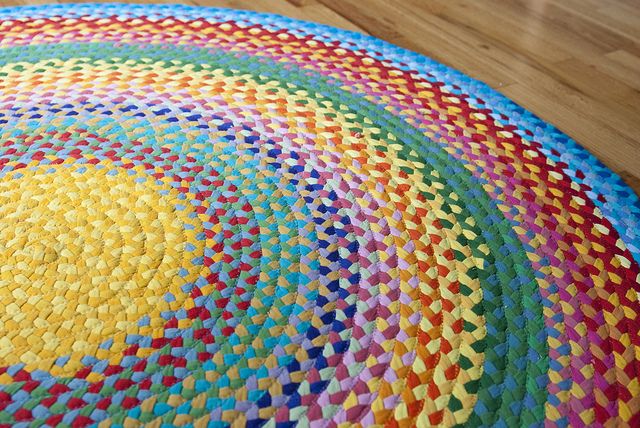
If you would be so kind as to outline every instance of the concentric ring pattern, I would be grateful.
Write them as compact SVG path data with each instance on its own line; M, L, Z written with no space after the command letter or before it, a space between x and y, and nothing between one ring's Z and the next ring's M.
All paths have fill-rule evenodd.
M0 9L0 425L83 425L292 426L640 426L640 349L639 324L640 201L623 182L571 139L482 84L419 55L366 36L276 16L218 9L112 4Z

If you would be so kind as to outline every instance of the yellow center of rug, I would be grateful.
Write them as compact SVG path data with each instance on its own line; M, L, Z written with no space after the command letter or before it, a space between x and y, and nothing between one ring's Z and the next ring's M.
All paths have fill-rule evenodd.
M198 278L191 263L196 254L202 254L202 247L195 238L199 220L188 207L191 203L169 186L158 182L134 170L128 170L103 161L96 166L67 164L26 168L9 173L0 179L0 367L24 362L31 369L47 370L56 374L69 374L80 365L80 359L87 355L102 358L113 358L127 348L127 334L161 334L165 321L162 316L183 306L188 297L181 287Z

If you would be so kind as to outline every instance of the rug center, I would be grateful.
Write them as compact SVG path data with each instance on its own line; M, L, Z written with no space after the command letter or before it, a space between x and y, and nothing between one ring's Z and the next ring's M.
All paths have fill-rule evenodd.
M181 307L188 296L181 289L191 278L185 271L185 226L198 220L186 210L175 209L180 203L172 188L166 188L130 171L102 165L60 165L12 171L0 181L0 367L23 363L33 368L48 370L60 366L59 357L75 356L79 359L86 355L108 357L126 348L126 335L156 330L164 324L161 314ZM65 371L73 370L72 363Z

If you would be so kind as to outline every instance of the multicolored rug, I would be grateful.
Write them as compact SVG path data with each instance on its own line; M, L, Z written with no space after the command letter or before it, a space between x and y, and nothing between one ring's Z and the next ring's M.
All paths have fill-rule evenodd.
M622 180L561 132L480 83L424 57L367 36L273 15L180 6L109 5L0 8L0 425L205 426L451 426L640 426L640 302L640 202Z

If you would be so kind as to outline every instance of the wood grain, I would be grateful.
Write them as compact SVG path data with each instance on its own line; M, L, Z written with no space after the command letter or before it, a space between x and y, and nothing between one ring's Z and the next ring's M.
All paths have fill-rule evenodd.
M486 83L565 132L591 151L613 170L619 173L636 192L640 194L640 0L264 0L185 0L185 4L226 7L274 13L369 34L431 57ZM40 4L48 1L32 0L0 0L0 5Z

